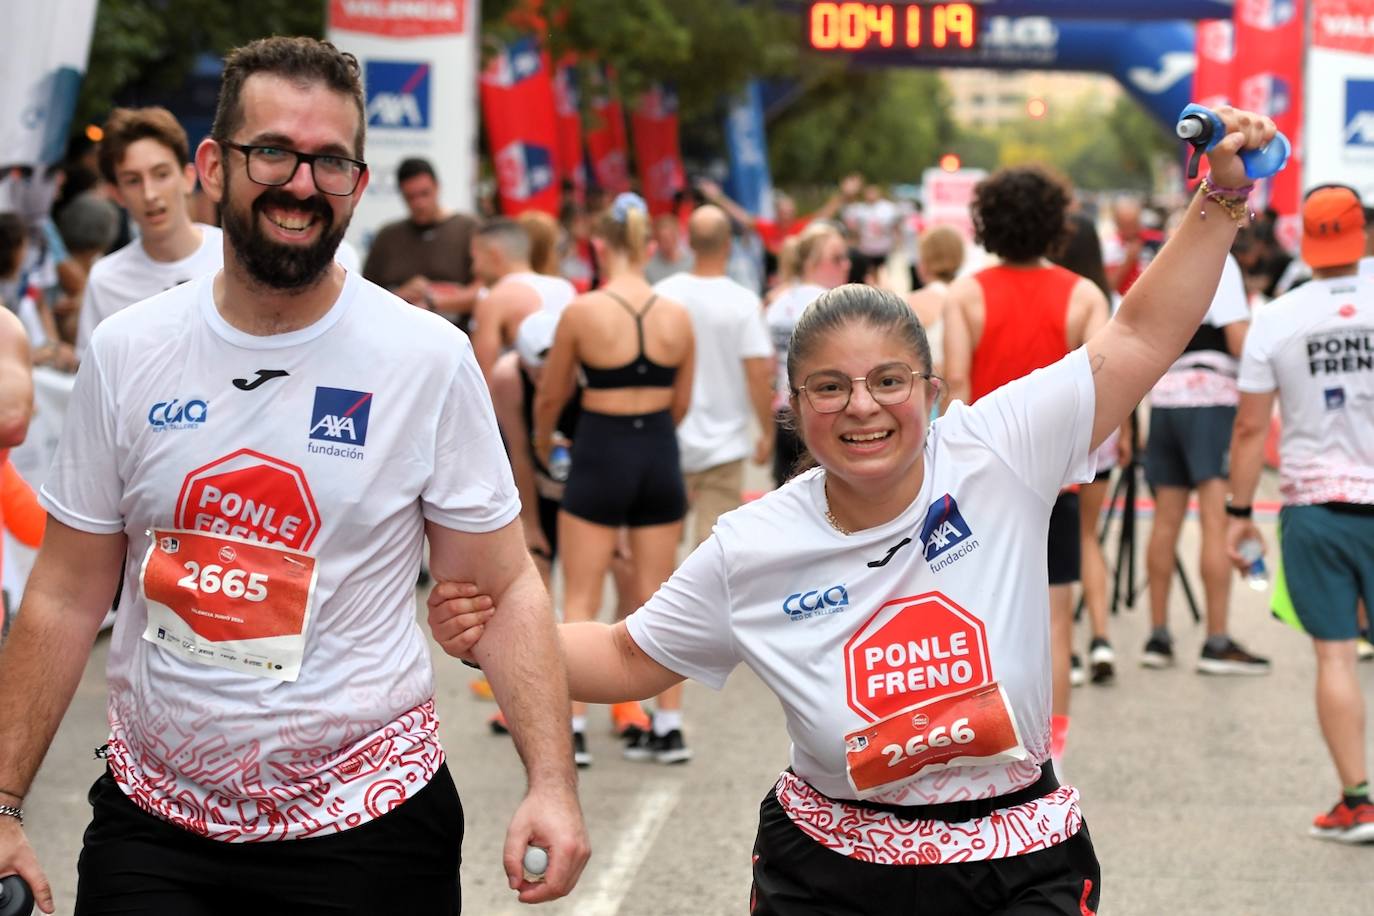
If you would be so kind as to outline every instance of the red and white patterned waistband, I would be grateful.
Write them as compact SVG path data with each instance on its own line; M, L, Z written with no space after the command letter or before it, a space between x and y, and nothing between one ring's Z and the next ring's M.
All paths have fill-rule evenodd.
M990 860L1020 855L1057 845L1071 837L1083 826L1078 793L1073 786L1062 786L1042 798L997 811L987 817L956 823L933 820L909 820L887 812L858 807L825 796L789 770L782 773L774 789L779 804L797 827L823 846L848 857L877 864L918 865Z

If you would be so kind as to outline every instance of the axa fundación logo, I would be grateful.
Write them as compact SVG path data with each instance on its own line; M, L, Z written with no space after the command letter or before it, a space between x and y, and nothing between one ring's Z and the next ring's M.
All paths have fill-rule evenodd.
M366 443L372 403L372 392L317 386L313 405L307 450L313 454L321 454L360 460L364 458L363 447Z
M920 538L924 548L924 556L933 571L938 571L956 562L979 546L977 539L972 537L972 531L960 512L957 502L950 494L946 494L933 502L927 514Z

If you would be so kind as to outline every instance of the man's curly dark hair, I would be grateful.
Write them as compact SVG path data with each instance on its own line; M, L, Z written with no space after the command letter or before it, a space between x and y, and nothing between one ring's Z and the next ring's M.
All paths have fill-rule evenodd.
M975 188L971 211L976 241L989 252L1008 262L1025 262L1044 256L1057 249L1067 235L1066 212L1071 200L1069 188L1065 182L1039 166L1003 168L979 183Z

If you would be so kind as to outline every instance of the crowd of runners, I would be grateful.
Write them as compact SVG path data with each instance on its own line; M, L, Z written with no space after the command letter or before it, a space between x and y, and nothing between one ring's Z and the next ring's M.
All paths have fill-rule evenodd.
M481 669L471 687L497 704L490 728L513 739L529 781L501 852L512 889L527 903L570 893L592 850L577 799L577 769L594 765L586 734L603 703L627 759L678 766L693 760L683 681L719 688L742 663L780 700L791 743L790 766L765 793L753 855L751 913L936 912L1090 913L1098 910L1102 878L1075 787L1061 781L1073 687L1115 679L1106 564L1097 536L1113 475L1143 469L1155 510L1146 552L1151 618L1143 665L1176 663L1167 610L1180 533L1195 493L1207 634L1193 664L1202 675L1267 674L1271 665L1228 635L1230 587L1263 550L1282 568L1296 621L1314 640L1318 719L1335 767L1340 799L1310 830L1328 840L1374 842L1357 659L1366 653L1374 574L1374 275L1359 194L1339 184L1312 189L1304 202L1299 256L1285 254L1237 155L1272 138L1270 120L1232 108L1197 193L1167 214L1122 197L1097 213L1063 178L1035 165L1002 169L979 183L970 210L974 238L916 215L850 175L808 216L780 194L774 219L749 213L706 180L658 215L630 191L550 215L471 216L444 210L433 165L408 159L395 176L409 216L380 230L362 257L342 239L370 175L357 61L316 39L268 38L228 55L211 135L193 148L173 115L156 107L111 112L98 148L74 151L58 176L10 170L0 229L0 449L22 443L32 406L32 363L77 372L54 464L37 496L7 467L0 493L5 526L41 550L0 652L0 875L21 874L50 913L52 893L22 830L24 800L81 675L110 606L109 735L79 865L76 913L217 914L242 907L230 888L259 887L262 912L458 913L463 810L439 740L428 640L415 618L416 580L431 581L426 624L443 650ZM1267 546L1251 515L1277 404L1282 545ZM772 470L773 490L744 497L748 464ZM616 595L614 621L601 620L608 575ZM547 852L547 869L528 869L527 846Z

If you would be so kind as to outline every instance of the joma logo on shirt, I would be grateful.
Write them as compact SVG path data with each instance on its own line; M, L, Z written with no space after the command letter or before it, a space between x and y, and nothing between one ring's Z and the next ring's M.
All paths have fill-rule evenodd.
M921 532L921 541L924 547L924 556L934 570L945 567L978 545L976 540L945 562L936 564L936 560L968 539L972 533L970 528L960 513L957 503L950 494L946 494L931 505Z

